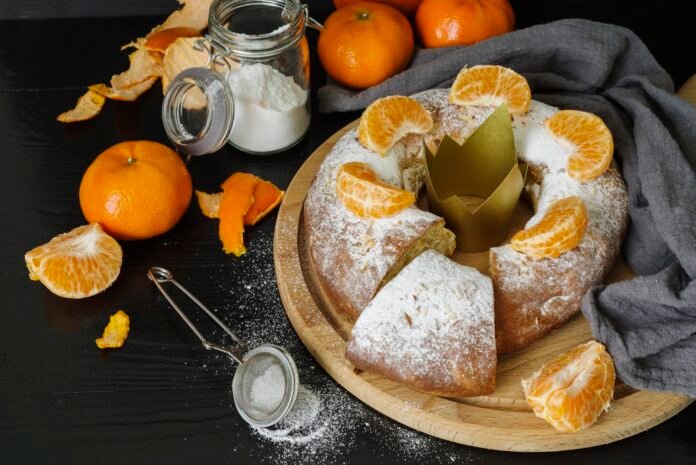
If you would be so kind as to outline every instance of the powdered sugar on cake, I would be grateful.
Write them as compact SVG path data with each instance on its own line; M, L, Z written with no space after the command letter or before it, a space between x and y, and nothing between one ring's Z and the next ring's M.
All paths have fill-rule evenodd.
M506 245L491 249L490 261L495 297L498 349L505 351L522 347L564 322L579 310L581 298L590 287L602 281L618 255L628 219L626 188L615 166L596 179L582 183L568 176L565 169L573 148L551 134L543 123L559 109L533 100L530 111L523 115L513 117L513 130L519 159L530 164L530 183L525 187L536 208L536 213L526 226L535 225L554 201L573 195L582 197L588 212L588 228L579 246L555 259L534 260ZM348 212L338 200L335 191L335 175L339 164L351 161L367 162L385 182L417 192L424 180L424 157L417 149L421 145L418 137L408 137L382 157L360 146L354 130L347 133L334 147L322 165L305 202L304 218L313 260L326 282L335 286L333 298L339 304L358 311L366 307L382 280L404 252L404 245L420 238L428 229L442 220L431 214L413 207L391 217L372 220L360 218ZM449 104L447 89L436 89L414 95L431 113L435 124L432 131L424 136L425 141L433 150L446 134L462 144L493 111L493 107L460 106ZM448 293L439 288L418 291L424 295Z
M433 250L422 253L381 289L360 316L353 328L347 351L349 358L358 366L369 369L377 367L391 378L423 390L444 392L453 395L476 395L485 393L492 388L495 364L495 347L492 285L490 279L472 268L461 266Z
M377 290L378 285L403 254L403 245L417 240L428 228L443 221L433 214L411 207L389 217L374 219L358 217L345 208L336 195L336 175L339 165L348 162L364 162L370 165L383 180L399 187L403 187L402 167L414 163L415 154L404 149L383 158L359 144L355 130L351 130L339 140L323 163L308 194L305 204L304 219L307 228L311 254L317 268L323 274L328 285L338 283L333 292L343 294L336 297L349 308L363 309Z

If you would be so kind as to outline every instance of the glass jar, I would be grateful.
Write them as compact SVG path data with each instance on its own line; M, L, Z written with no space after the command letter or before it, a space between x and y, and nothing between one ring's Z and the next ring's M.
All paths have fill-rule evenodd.
M296 0L215 0L210 7L208 36L197 42L196 49L208 51L209 59L207 68L191 68L183 71L172 80L167 89L162 110L163 124L170 139L180 152L190 155L198 155L215 152L228 142L240 150L253 154L270 154L286 150L299 142L307 132L310 121L309 80L309 52L305 32L306 26L321 28L309 15L307 7Z

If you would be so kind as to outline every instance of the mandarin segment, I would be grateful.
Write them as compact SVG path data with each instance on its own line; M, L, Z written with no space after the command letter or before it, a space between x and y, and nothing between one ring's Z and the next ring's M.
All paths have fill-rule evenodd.
M582 199L576 196L571 196L552 203L539 222L527 229L520 231L513 236L510 244L513 249L529 256L534 259L557 258L562 254L575 248L581 241L584 236L588 220L587 211Z
M219 236L222 242L225 253L231 253L238 257L247 252L244 243L244 218L254 202L254 191L260 179L254 175L249 173L237 172L230 176L222 185L223 191L219 209L220 224L219 229Z
M461 69L451 88L449 98L450 102L459 105L488 106L498 106L506 104L511 114L515 115L524 114L529 110L531 103L531 91L526 79L511 69L496 65L480 65Z
M388 150L404 137L409 134L423 134L429 132L433 126L433 120L429 112L419 102L412 98L401 96L392 96L379 99L369 105L362 115L358 129L358 139L363 146L384 156Z
M596 422L601 413L608 409L613 398L615 379L615 371L613 361L603 345L595 341L590 341L562 354L541 368L528 378L522 380L522 386L528 403L537 417L542 418L558 430L564 432L577 432L590 426Z
M362 217L379 218L393 215L414 204L416 199L413 193L400 189L382 181L372 169L366 163L356 162L350 162L340 166L337 173L336 188L338 198L348 210L357 215Z
M545 121L545 126L553 136L572 147L572 152L568 160L567 169L568 175L580 181L590 181L600 176L608 169L613 157L614 144L611 132L601 118L593 114L575 110L563 110L556 113Z
M47 243L33 249L25 254L25 261L32 280L38 280L56 295L68 298L86 298L103 291L115 281L119 274L122 261L122 248L113 238L106 234L98 224L91 224L76 228L69 232L56 236Z

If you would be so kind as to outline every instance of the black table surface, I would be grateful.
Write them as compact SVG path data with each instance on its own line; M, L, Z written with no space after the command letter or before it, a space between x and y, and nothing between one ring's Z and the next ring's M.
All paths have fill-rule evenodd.
M222 254L215 221L204 219L194 201L181 222L167 234L147 241L123 243L124 261L120 277L107 292L81 301L55 297L41 285L28 279L22 254L56 235L84 223L76 194L81 177L91 160L108 146L124 140L143 139L167 142L160 120L161 90L158 86L133 103L109 102L96 120L67 126L54 121L57 114L71 106L87 84L102 82L128 64L119 46L148 31L161 18L125 17L119 18L0 21L0 219L0 464L289 463L463 463L470 464L545 463L696 464L696 404L650 431L603 447L561 453L517 454L483 450L449 443L414 432L368 408L332 381L304 348L286 319L275 281L272 248L275 213L247 233L249 252L240 259ZM286 346L297 359L303 383L323 397L324 413L334 426L322 446L281 445L260 437L237 416L231 397L232 364L223 356L206 351L158 295L144 274L153 265L165 266L253 345L267 341ZM664 2L656 13L654 4L617 5L610 2L549 1L527 2L515 2L520 27L563 17L581 16L630 26L643 38L679 85L696 70L686 17ZM358 115L354 114L315 115L308 135L299 145L285 153L267 157L248 156L228 147L215 154L190 161L189 168L196 188L213 192L232 171L250 171L285 188L301 164L321 142ZM111 314L122 307L132 318L132 330L124 349L102 353L93 344ZM313 2L314 15L323 19L330 9L328 2ZM312 83L319 84L325 79L314 55ZM222 335L201 318L201 325L218 338Z

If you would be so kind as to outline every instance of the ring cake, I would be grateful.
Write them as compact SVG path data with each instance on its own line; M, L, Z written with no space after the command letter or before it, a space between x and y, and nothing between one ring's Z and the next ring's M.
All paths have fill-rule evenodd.
M357 367L377 372L419 390L449 396L470 396L492 392L495 367L485 346L494 336L498 354L523 348L560 325L579 311L581 299L591 286L601 283L617 258L628 221L627 193L623 180L610 158L600 173L589 179L579 180L569 174L569 161L575 148L553 135L545 123L561 110L531 99L526 108L511 117L518 158L530 166L524 191L536 214L527 223L525 231L543 222L560 199L579 198L586 211L586 227L575 246L543 259L515 249L514 243L490 248L489 271L493 286L487 292L472 268L465 271L445 257L455 250L455 238L441 218L414 205L386 217L371 218L353 214L337 196L336 181L340 166L355 161L370 167L382 182L417 195L424 183L426 169L421 139L432 149L447 135L462 144L500 104L498 100L476 105L451 104L451 92L437 88L412 97L432 116L433 126L419 135L402 136L385 154L366 148L356 129L350 130L337 142L321 166L304 203L303 222L309 253L321 285L338 308L356 320L346 355ZM489 292L494 308L494 326L482 319L480 294ZM437 319L426 316L437 310L447 313L441 317L458 322L442 333ZM403 317L410 311L420 312L424 318ZM469 337L475 327L480 337ZM477 298L471 298L470 289L476 289Z

